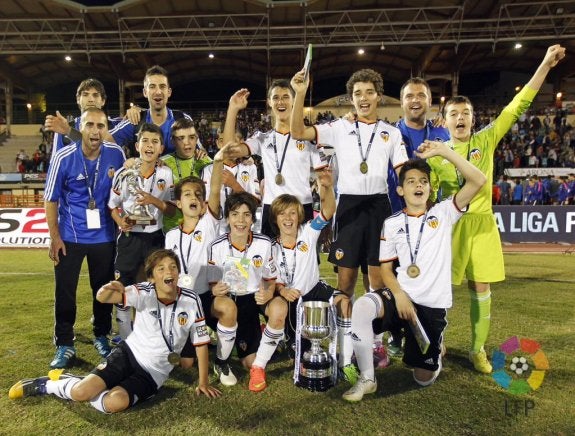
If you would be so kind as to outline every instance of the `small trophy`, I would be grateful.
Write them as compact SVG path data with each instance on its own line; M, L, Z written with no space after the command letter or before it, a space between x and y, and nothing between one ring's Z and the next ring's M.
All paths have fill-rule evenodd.
M140 196L139 191L144 189L144 185L143 178L140 173L140 168L142 163L140 159L135 159L135 163L133 167L126 169L123 174L122 182L131 196L130 200L126 209L128 214L127 222L132 225L141 225L143 226L156 224L156 220L150 212L148 205L141 205L137 203L137 200Z
M321 346L321 341L331 336L335 331L332 313L333 309L330 303L319 301L309 301L303 303L303 309L300 321L301 323L301 336L311 341L311 348L303 354L299 367L299 375L296 384L311 391L326 391L334 385L334 373L335 362L328 352L324 351Z

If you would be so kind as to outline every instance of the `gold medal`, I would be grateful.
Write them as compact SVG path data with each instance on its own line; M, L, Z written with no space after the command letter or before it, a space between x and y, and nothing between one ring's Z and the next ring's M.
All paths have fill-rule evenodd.
M419 267L415 264L410 264L407 268L407 275L411 278L415 278L419 276L420 275L420 271Z
M366 174L368 171L368 165L366 161L362 161L360 165L360 171L362 174Z
M275 177L275 181L276 185L283 185L284 181L284 179L281 173L278 173Z
M168 358L167 358L169 363L175 366L179 366L180 365L180 361L181 359L179 354L175 352L171 352L168 354Z

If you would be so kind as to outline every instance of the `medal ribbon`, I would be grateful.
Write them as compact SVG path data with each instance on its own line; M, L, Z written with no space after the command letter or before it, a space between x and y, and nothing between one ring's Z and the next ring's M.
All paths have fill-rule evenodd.
M281 173L284 164L287 148L289 142L291 137L291 133L289 133L285 143L283 152L281 160L281 162L278 161L277 147L276 142L276 133L277 133L274 129L272 137L273 141L272 142L274 151L277 173Z
M170 319L169 334L169 341L165 336L163 327L159 302L157 301L158 320L162 336L170 352L174 352L173 322L174 324L175 313L179 299L179 294L178 297L175 302L174 301ZM156 296L157 299L157 293Z
M284 271L286 279L286 286L291 287L293 286L293 280L295 275L296 263L296 257L297 239L296 241L296 245L293 250L293 263L291 273L289 272L288 267L286 256L281 238L278 239L282 256L283 265L286 267Z
M362 161L362 162L366 162L370 153L370 152L375 135L379 122L379 118L375 123L367 148L366 153L364 158L361 140L361 136L358 122L356 119L355 124L356 128L358 145Z
M409 234L409 230L408 219L407 213L404 212L406 232L406 237L410 253L411 261L411 265L416 265L416 261L423 232L426 221L427 215L427 210L421 224L414 252L412 251L410 238Z
M186 256L184 260L183 251L183 224L180 229L180 241L179 245L180 253L182 254L181 259L182 266L185 274L188 274L188 270L186 262L189 258L190 253L193 242L193 233L189 236L191 236L190 244L189 244Z
M97 160L96 167L94 174L94 178L92 183L90 183L89 177L86 164L84 156L82 152L82 164L83 162L85 180L89 194L89 206L90 208L90 203L94 202L94 209L95 207L95 200L94 193L96 189L97 180L99 172L101 158L102 154L102 150L101 150Z
M247 253L250 247L253 240L253 236L250 230L250 233L248 237L248 241L243 251L243 253L242 258L245 259L247 255ZM229 233L228 233L227 237L228 241L229 251L231 257L234 257L233 248L234 248L231 241Z

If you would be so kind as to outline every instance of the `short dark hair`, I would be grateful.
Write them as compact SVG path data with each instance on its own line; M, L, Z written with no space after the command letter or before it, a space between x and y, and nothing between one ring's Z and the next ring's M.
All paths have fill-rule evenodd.
M373 83L376 91L379 95L383 95L384 88L383 83L383 79L381 74L371 69L362 69L354 72L348 80L346 84L346 88L348 95L352 96L355 83L360 82L369 82Z
M430 179L431 169L429 165L424 159L414 158L416 159L411 159L405 162L400 169L398 180L398 186L402 187L404 182L407 171L415 169L420 171L426 174Z
M452 96L445 104L443 110L443 116L445 117L446 111L447 113L447 108L449 105L458 104L468 104L471 108L473 112L473 105L469 98L465 96L459 95L455 95L457 96Z
M429 94L430 99L431 97L431 89L427 81L420 77L413 77L409 79L402 85L400 92L400 99L401 101L403 97L404 89L409 85L421 85L425 86Z
M176 262L178 270L179 272L181 269L179 259L175 252L169 249L159 249L152 252L146 259L144 265L144 269L147 279L153 278L153 271L154 269L162 259L168 257Z
M174 191L174 195L176 200L180 200L181 198L183 187L186 184L192 184L198 186L201 193L202 198L205 202L206 196L206 189L205 184L203 180L195 176L188 176L179 180L179 181L175 186Z
M292 97L296 96L295 95L295 92L291 85L289 80L287 79L274 79L271 83L268 89L267 97L270 98L272 89L277 87L281 88L285 88L288 89Z
M104 86L100 81L94 78L87 78L80 83L77 89L76 97L80 97L81 93L86 90L92 88L96 89L104 100L107 98Z
M91 113L98 113L103 114L106 121L106 126L108 121L106 113L103 109L95 107L96 106L92 106L88 107L82 112L81 117L81 125L83 124L84 120L86 114Z
M144 84L149 76L156 75L160 75L164 76L168 79L168 83L169 85L169 80L168 73L166 69L158 65L155 65L147 69L144 79Z
M225 202L224 209L224 217L228 218L231 211L233 211L237 209L241 206L245 204L248 208L252 216L253 221L256 217L255 213L259 203L257 199L252 195L246 192L241 192L237 193L233 193L229 195Z
M162 132L159 126L156 125L152 123L143 123L140 127L137 133L137 138L138 142L140 140L143 133L146 132L155 133L159 135L161 144L164 145L164 140Z
M174 122L171 126L170 130L171 132L171 136L173 137L175 131L182 129L194 128L195 130L195 125L193 121L185 117L183 117L174 121Z

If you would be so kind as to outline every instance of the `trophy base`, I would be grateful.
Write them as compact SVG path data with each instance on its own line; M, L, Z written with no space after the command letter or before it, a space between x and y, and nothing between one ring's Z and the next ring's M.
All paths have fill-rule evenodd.
M141 216L135 215L131 215L127 217L126 222L131 225L140 225L145 226L150 225L154 225L158 222L152 217Z
M303 361L300 367L299 379L296 385L311 391L318 392L324 392L333 387L332 373L331 360L325 360L321 362L315 362Z

